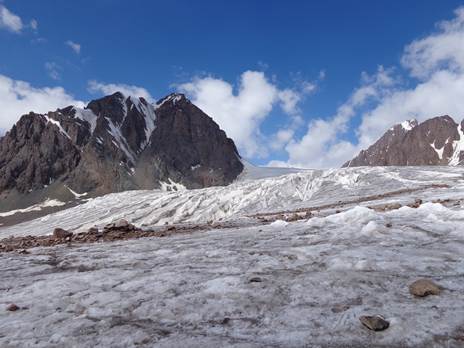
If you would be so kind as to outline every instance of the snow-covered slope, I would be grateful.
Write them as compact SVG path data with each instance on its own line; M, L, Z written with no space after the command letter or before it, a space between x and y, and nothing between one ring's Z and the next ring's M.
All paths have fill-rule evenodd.
M16 312L0 311L0 346L5 347L212 347L339 347L440 347L461 348L464 320L464 229L464 211L462 206L447 208L437 203L426 203L415 209L406 207L384 213L360 207L326 217L286 224L217 230L159 238L150 238L114 243L32 249L31 254L0 254L2 280L0 284L0 309L13 302L22 308ZM335 179L334 174L326 174L333 181L327 185L363 190L369 186L362 178L376 176L379 181L417 185L403 172L377 172L338 174L347 179L360 175L357 181ZM409 294L408 285L422 277L431 278L445 289L440 295L419 299ZM384 332L370 332L359 323L359 316L380 314L390 322L390 327ZM462 172L417 170L408 174L421 174L425 180L458 181L462 186ZM112 211L107 199L107 212Z
M396 191L401 189L427 187L433 184L448 184L450 189L435 188L421 192L420 197L432 199L464 195L464 167L399 167L395 168L365 167L328 170L308 170L268 178L266 174L272 175L274 169L260 168L251 169L251 175L247 177L246 172L239 180L228 186L214 187L194 190L166 191L158 190L130 191L111 194L89 200L87 203L11 227L0 228L0 238L11 235L46 234L51 233L56 226L76 231L82 231L94 226L101 226L120 219L126 219L138 226L145 227L177 223L201 223L243 219L252 214L311 207L352 200L357 198ZM377 203L397 201L408 203L419 195L413 192L375 201ZM252 179L258 176L264 179Z

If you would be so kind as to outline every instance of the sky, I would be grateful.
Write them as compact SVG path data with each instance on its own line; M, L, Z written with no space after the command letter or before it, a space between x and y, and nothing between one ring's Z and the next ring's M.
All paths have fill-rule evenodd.
M215 120L235 142L242 157L257 165L290 166L312 168L338 167L371 144L392 125L414 117L420 121L431 117L449 114L459 123L464 114L464 3L450 0L436 1L332 0L320 1L198 0L145 1L99 0L61 1L0 0L0 135L9 130L22 114L33 111L42 113L72 104L84 107L88 101L116 91L143 97L154 102L170 93L181 92Z

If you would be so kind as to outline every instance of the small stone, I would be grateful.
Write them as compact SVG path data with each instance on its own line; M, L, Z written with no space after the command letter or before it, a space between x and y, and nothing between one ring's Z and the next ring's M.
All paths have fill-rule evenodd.
M382 331L388 328L389 326L389 322L379 315L375 315L373 316L361 316L359 319L362 324L369 329L375 331Z
M249 282L252 283L258 282L262 282L262 278L258 277L253 277L249 279Z
M74 234L73 233L65 230L61 228L55 228L53 232L53 237L61 239L66 239L64 238L70 237Z
M98 228L96 227L91 227L90 229L89 227L88 233L93 234L98 234L99 232Z
M438 295L441 291L441 290L440 286L436 284L432 281L427 279L419 279L414 282L409 286L409 290L412 295L419 297L425 297L429 295Z
M391 228L392 227L392 223L386 223L386 225L384 225L388 228Z
M20 309L17 305L12 303L13 304L8 305L6 309L8 310L6 311L16 311Z

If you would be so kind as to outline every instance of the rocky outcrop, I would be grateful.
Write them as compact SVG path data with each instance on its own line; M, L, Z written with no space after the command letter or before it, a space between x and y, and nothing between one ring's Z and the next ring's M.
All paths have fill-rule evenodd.
M150 189L164 187L177 187L198 188L216 185L228 185L243 171L243 165L234 144L211 118L194 105L183 94L172 94L152 105L144 99L124 95L120 92L90 102L84 110L73 106L43 114L30 113L23 116L4 137L0 138L0 210L21 208L21 202L30 205L42 198L85 193L89 196L134 189Z
M406 121L391 128L376 142L366 150L361 151L358 156L344 164L343 167L367 166L395 166L418 165L456 165L464 163L464 135L463 131L464 123L458 124L449 116L443 116L430 119L422 123L418 124L416 120Z

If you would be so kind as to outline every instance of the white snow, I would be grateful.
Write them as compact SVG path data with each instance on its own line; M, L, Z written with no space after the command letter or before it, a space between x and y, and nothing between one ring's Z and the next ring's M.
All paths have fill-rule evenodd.
M50 233L58 226L75 231L85 230L96 225L100 226L125 218L139 226L149 227L177 223L205 223L209 221L217 222L240 219L247 219L250 214L284 211L336 203L340 201L348 201L363 197L410 188L418 188L433 184L448 184L450 189L431 189L420 192L421 197L429 199L464 197L464 167L374 167L346 168L334 170L306 170L302 172L251 180L246 174L229 186L188 190L171 180L163 185L163 190L127 191L90 199L84 204L18 225L0 228L0 236ZM414 192L396 197L376 200L375 204L395 202L410 203L418 196ZM336 219L346 213L332 215L331 219ZM263 176L267 168L259 168ZM353 219L362 219L362 216L353 216ZM362 205L374 204L367 202Z
M89 123L90 125L91 135L94 131L96 127L97 117L93 112L92 110L75 107L73 107L73 108L75 112L75 117L80 119Z
M436 203L425 203L419 209L405 208L382 213L357 206L342 213L320 218L314 225L304 221L288 223L284 230L273 225L214 230L161 238L148 238L120 242L32 249L31 254L1 253L2 279L0 290L0 346L13 347L185 347L460 347L464 320L464 260L464 212L462 207L448 208ZM424 277L432 279L445 289L440 295L414 299L407 289L413 281ZM359 323L359 315L382 314L391 324L384 332L370 332ZM11 302L23 308L15 312L3 310ZM437 169L441 179L450 172ZM373 170L371 180L382 172ZM402 174L418 175L418 170Z
M73 194L75 198L80 198L85 196L89 193L85 192L80 194L72 190L70 187L66 186L67 189Z
M125 153L126 157L132 161L132 163L135 163L135 157L131 150L130 149L125 138L122 134L120 129L114 124L110 118L106 117L105 118L107 121L109 126L108 133L112 136L113 140L112 142L116 147L120 149Z
M146 139L144 143L140 146L142 150L148 143L151 135L155 128L155 125L156 115L154 106L152 104L144 105L139 99L137 104L136 104L139 109L140 112L144 115L145 119L145 126L146 124L145 133Z
M48 199L43 202L38 204L33 205L29 207L22 209L13 210L5 212L0 212L0 217L4 217L11 216L18 213L25 213L35 211L39 211L43 209L44 208L49 207L62 206L66 204L67 203L54 199Z
M434 149L438 156L440 160L443 158L444 145L443 147L439 149L435 146L435 142L433 143L431 143L430 146Z
M288 225L288 222L283 220L276 220L269 225L277 228L281 228L284 227Z
M401 123L401 127L402 126L404 130L409 131L414 128L414 124L415 120L406 120Z
M164 104L167 102L173 102L173 104L175 104L182 99L182 95L174 93L174 94L171 95L165 98L161 101L161 103L155 105L155 109L159 108Z
M47 123L51 123L57 127L58 127L61 133L69 139L71 139L67 132L65 131L60 122L51 118L46 115L41 115L46 119Z
M464 132L461 126L461 124L459 124L457 129L458 131L459 136L459 140L454 141L453 144L453 153L450 159L449 164L449 165L454 166L456 166L460 164L460 155L464 150Z
M168 182L160 182L161 187L161 191L169 192L173 191L177 192L178 191L185 191L186 189L187 188L183 185L179 183L174 182L172 179L169 179Z

